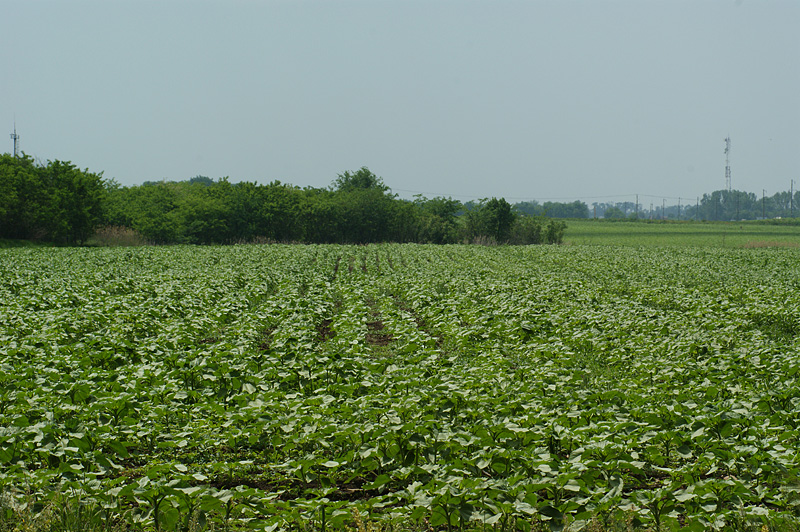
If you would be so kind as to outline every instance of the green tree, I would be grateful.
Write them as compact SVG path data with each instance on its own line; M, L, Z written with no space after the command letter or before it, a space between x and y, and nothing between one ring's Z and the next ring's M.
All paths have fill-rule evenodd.
M388 192L389 188L384 183L382 179L373 173L366 167L363 167L352 173L348 171L338 175L332 185L334 190L340 192L347 192L355 190L368 190L373 189L378 190L382 193Z
M102 225L133 228L133 210L131 206L135 198L138 187L125 187L121 185L114 179L110 179L105 181L105 193L103 203L104 204Z
M356 243L378 242L392 240L393 218L396 212L395 205L397 200L380 177L363 167L354 173L344 172L335 179L330 193L312 192L310 198L313 212L310 218L316 226L310 230L325 242ZM321 214L327 220L319 220Z
M343 241L341 233L341 215L338 204L334 202L335 193L327 189L307 188L303 192L302 201L300 208L303 231L303 240L307 242L320 243L338 243Z
M480 210L480 217L485 234L493 238L499 243L507 241L514 221L515 217L510 204L504 199L492 198L484 204Z
M104 186L102 174L91 173L87 170L82 171L70 163L56 160L48 162L47 166L41 168L42 179L49 190L50 201L46 209L49 219L47 224L49 237L56 242L78 244L85 242L92 234L102 219L102 210L104 195Z
M531 216L542 216L550 218L589 218L589 208L584 202L577 200L576 201L567 203L557 202L546 202L542 205L535 201L521 202L514 204L514 210L519 213Z
M509 242L516 245L524 245L541 244L543 240L543 229L540 217L523 215L519 215L516 219L512 227Z
M214 179L206 176L198 175L188 180L189 184L201 184L206 186L210 186L215 183ZM226 179L228 178L223 178Z
M535 200L531 201L519 202L514 204L514 209L517 213L529 216L544 216L544 207Z
M134 187L131 202L128 206L133 228L149 241L158 244L183 242L185 233L182 225L182 218L177 211L178 201L178 194L174 183L162 182Z
M497 243L507 242L516 216L510 204L504 199L492 198L488 200L484 199L477 203L469 202L464 205L465 210L463 214L463 230L467 241L473 241L477 239L486 238Z
M264 236L278 241L287 242L303 240L302 212L303 192L296 187L276 181L259 188L259 196L260 205L258 209L259 217L259 227L258 236Z
M420 242L418 238L420 221L419 220L419 212L413 202L402 200L393 200L389 205L390 214L387 240L395 242ZM456 241L454 236L453 242Z
M457 219L456 215L463 207L459 201L448 198L437 197L430 200L418 195L413 204L416 208L417 214L417 233L415 239L420 242L438 244L453 243L458 240Z
M45 197L44 187L39 173L32 158L24 154L20 157L14 157L9 154L3 154L0 158L0 223L0 236L13 239L27 239L46 236L43 225L47 221L42 208Z
M376 187L368 189L354 189L336 192L332 198L334 202L337 228L343 243L363 243L378 242L390 240L389 230L391 226L392 206L394 199Z
M16 187L17 180L16 175L18 165L14 163L14 158L7 154L0 155L0 221L3 221L0 225L0 231L5 232L9 226L10 218L9 214L15 211L17 207L18 199Z
M563 237L567 226L565 222L557 220L550 220L546 226L544 239L547 244L561 244L563 241Z
M603 216L606 219L615 219L617 220L625 218L625 213L619 207L613 206L606 209Z
M589 218L589 210L587 205L581 201L575 201L570 203L552 202L545 202L543 206L543 215L549 218Z
M16 157L6 154L0 157L0 218L1 224L0 234L7 238L45 240L71 244L81 244L91 235L102 218L102 209L105 192L102 175L79 169L68 162L50 161L44 166L35 164L32 158L26 155Z
M180 226L185 230L181 240L190 243L217 244L231 241L232 237L228 224L230 214L232 210L226 200L230 193L231 186L226 179L221 182L211 185L200 182L195 183L187 182L174 185L179 195L176 202L176 216L180 218Z

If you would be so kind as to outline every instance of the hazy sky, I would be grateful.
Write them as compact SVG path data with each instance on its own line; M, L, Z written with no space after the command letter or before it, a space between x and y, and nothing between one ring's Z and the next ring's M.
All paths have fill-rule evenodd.
M127 185L162 179L180 180L200 175L266 183L275 180L302 186L327 187L339 173L366 165L402 196L505 197L510 199L606 201L605 196L661 204L661 198L693 198L725 186L724 137L731 135L732 188L770 195L800 184L800 5L797 0L530 1L366 0L284 1L0 0L0 122L5 140L0 152L11 152L14 119L23 151L42 160L65 159Z

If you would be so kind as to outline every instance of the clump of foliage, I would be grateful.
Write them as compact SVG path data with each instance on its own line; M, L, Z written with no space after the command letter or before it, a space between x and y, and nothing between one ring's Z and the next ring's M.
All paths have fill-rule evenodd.
M31 240L43 240L66 244L82 244L91 236L101 220L105 190L102 175L79 169L69 162L49 161L44 165L36 164L30 156L15 157L3 153L0 157L0 238Z

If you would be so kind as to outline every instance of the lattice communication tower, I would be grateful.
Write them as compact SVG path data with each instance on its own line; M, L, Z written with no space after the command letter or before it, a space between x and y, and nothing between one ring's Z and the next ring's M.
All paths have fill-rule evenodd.
M731 192L731 171L729 158L731 147L731 140L729 136L724 139L725 143L725 148L724 152L726 157L725 175L726 185L727 192Z
M17 133L16 130L16 126L14 122L14 130L12 134L10 136L13 141L13 154L16 159L18 156L18 142L20 137Z

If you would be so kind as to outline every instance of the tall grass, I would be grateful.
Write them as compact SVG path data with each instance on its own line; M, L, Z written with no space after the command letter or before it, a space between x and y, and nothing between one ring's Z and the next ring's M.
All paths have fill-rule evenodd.
M92 237L87 241L87 245L93 246L110 247L137 246L141 246L147 243L144 237L136 231L130 228L123 226L106 226L98 229Z

